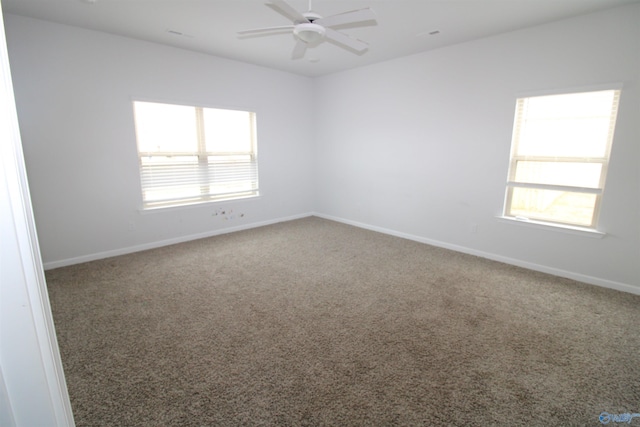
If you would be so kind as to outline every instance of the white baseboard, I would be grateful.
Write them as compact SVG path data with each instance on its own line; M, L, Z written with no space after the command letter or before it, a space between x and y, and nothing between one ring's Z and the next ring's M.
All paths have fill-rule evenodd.
M256 228L277 223L313 216L313 213L306 213L287 217L283 217L266 221L258 222L220 229L189 235L123 248L85 255L77 257L54 261L44 263L44 269L47 270L96 260L118 256L185 242L249 229Z
M170 245L264 226L303 218L311 216L315 216L326 219L422 243L484 258L524 268L574 280L589 284L612 289L633 294L640 295L640 288L632 285L550 267L465 247L393 230L316 212L302 214L265 221L252 223L169 239L113 250L107 251L56 261L44 263L44 269L47 270L87 262L156 248Z
M451 244L389 229L349 220L319 213L315 213L312 215L322 218L394 236L422 243L488 259L524 268L574 280L589 284L612 289L633 294L640 295L640 287L635 286L628 284L559 269L491 253Z

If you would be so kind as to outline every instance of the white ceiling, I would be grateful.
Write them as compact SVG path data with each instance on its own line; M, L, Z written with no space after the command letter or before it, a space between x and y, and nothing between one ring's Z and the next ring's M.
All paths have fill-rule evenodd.
M237 31L262 27L287 25L291 23L260 0L1 0L4 14L11 13L91 29L172 46L255 64L308 76L318 76L429 50L595 11L640 2L640 0L313 0L313 11L326 16L371 6L377 17L377 25L339 29L344 33L369 43L371 48L363 54L358 55L327 42L308 50L304 59L291 60L294 39L291 33L245 38L238 37ZM309 0L286 0L292 7L303 12L308 10ZM434 31L440 31L435 35L429 35Z

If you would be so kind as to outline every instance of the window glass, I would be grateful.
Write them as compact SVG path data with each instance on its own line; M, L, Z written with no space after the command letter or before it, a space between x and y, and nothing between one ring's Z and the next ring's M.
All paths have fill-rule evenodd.
M215 109L204 109L204 128L207 145L206 149L210 152L225 152L230 153L234 152L251 151L253 127L251 113L242 111L225 110Z
M510 214L514 216L521 216L554 222L572 224L579 226L589 226L592 220L593 212L596 202L596 194L573 193L568 191L560 191L526 188L513 188L512 203Z
M600 91L521 98L517 100L509 173L505 202L505 216L518 217L569 225L594 228L603 191L615 125L620 90L606 90Z
M518 161L516 165L516 172L515 181L525 183L531 183L581 187L586 188L599 188L602 168L602 163L553 162L535 161Z
M198 143L195 111L193 107L177 105L162 104L145 102L135 102L136 131L138 147L141 152L193 152L197 150Z
M255 133L255 113L251 112L134 101L134 111L140 171L143 208L147 209L249 197L258 195L258 176Z

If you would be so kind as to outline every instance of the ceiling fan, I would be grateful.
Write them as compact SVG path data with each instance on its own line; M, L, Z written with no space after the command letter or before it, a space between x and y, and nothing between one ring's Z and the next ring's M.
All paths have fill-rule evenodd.
M271 0L266 5L292 21L292 25L261 28L239 31L240 36L276 34L285 30L292 30L296 40L291 59L299 59L303 58L308 47L314 47L326 40L332 41L341 46L358 54L364 53L368 48L368 44L336 30L332 27L355 25L361 26L376 24L375 20L376 16L372 9L368 8L350 11L326 17L323 17L312 10L311 0L309 0L309 7L307 12L299 12L283 0Z

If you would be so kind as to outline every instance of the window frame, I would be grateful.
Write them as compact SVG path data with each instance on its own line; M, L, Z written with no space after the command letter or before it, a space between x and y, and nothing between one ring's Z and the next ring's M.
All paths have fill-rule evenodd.
M580 230L599 233L597 227L599 221L605 185L613 143L617 118L619 113L622 85L618 84L567 90L550 91L522 94L517 95L508 171L504 201L502 218L521 222L570 230ZM575 95L592 92L604 92L607 91L614 92L610 118L610 125L604 149L604 156L596 157L564 157L548 156L516 155L518 149L519 139L524 113L523 103L529 98L559 95ZM557 191L563 191L581 194L595 194L595 199L590 224L586 225L574 222L556 221L547 218L531 217L524 217L512 212L513 193L515 188L526 188ZM521 182L516 181L517 165L521 161L534 162L588 164L596 163L601 165L598 187L584 187L568 185Z
M140 211L145 212L195 206L205 204L260 197L258 166L257 128L257 114L254 110L235 108L206 106L199 104L131 98L134 122L136 149L140 183ZM195 113L194 125L197 137L197 147L195 151L140 151L138 139L138 125L136 117L136 103L159 104L193 108ZM148 159L154 157L195 157L197 161L197 175L207 176L207 182L201 182L201 191L197 196L189 197L168 198L160 201L145 201L145 186L143 158ZM250 150L246 151L207 151L207 142L205 134L205 126L204 113L206 109L243 112L249 115ZM244 191L233 191L226 193L213 192L209 188L217 182L209 178L214 172L210 166L218 160L228 158L227 162L222 161L218 164L233 164L238 161L228 159L240 156L248 157L254 177L251 183L251 189ZM173 166L179 166L178 161Z

